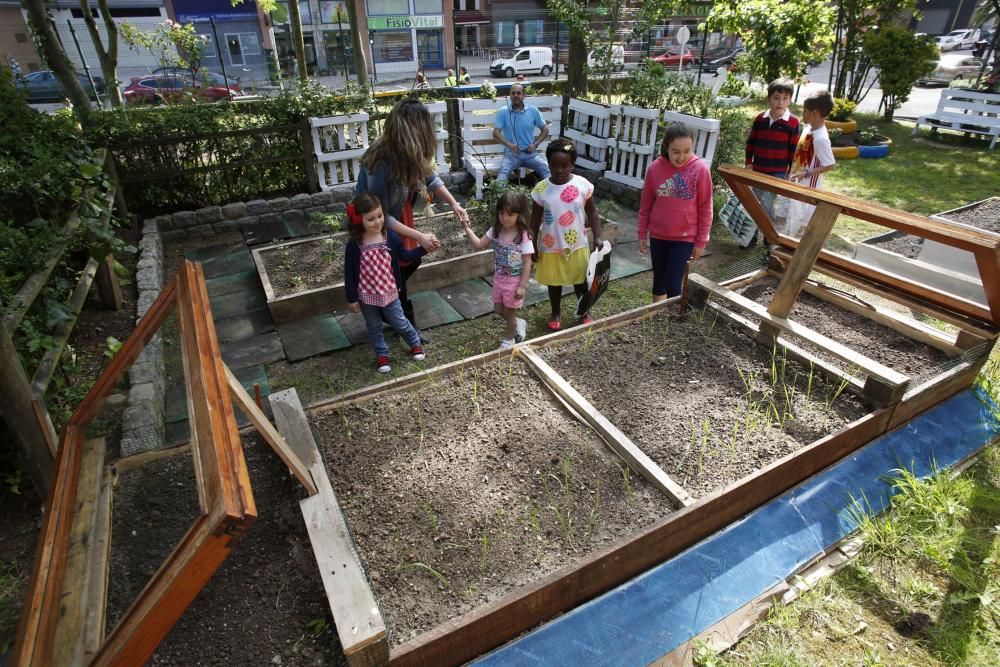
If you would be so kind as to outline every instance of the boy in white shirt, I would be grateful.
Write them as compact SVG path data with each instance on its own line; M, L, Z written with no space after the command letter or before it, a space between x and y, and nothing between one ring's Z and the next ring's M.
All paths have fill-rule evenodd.
M826 126L826 118L833 109L833 99L829 91L820 91L812 94L803 101L803 113L802 120L809 128L809 132L804 135L796 148L792 163L790 180L819 189L822 183L822 176L836 167L831 141ZM791 200L787 217L787 233L792 236L800 237L816 208L812 205L796 200Z

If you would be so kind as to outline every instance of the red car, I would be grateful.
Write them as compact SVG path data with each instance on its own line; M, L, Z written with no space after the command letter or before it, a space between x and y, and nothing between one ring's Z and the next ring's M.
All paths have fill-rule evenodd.
M677 67L682 64L686 67L693 64L696 59L694 54L688 48L672 48L653 58L654 61L668 67Z
M194 98L201 101L216 101L244 95L238 86L232 83L227 87L218 76L217 80L198 74L194 76L187 73L179 74L161 75L132 78L129 85L122 91L126 104L149 103L174 103Z

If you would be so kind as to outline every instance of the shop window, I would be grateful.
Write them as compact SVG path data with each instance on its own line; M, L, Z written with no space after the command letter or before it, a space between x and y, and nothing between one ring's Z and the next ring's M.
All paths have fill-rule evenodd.
M414 14L443 14L443 5L442 0L414 0Z
M394 32L384 31L372 32L374 43L372 47L373 56L375 63L406 62L414 62L414 56L411 32L407 31Z
M401 15L404 16L409 15L409 0L367 0L368 14L370 16L384 15L395 16Z

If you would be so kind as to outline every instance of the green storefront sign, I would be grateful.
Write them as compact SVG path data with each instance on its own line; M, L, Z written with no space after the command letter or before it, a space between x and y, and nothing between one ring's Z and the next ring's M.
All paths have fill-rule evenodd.
M386 16L368 17L367 24L369 30L394 30L425 29L444 28L443 16L438 15L436 16Z

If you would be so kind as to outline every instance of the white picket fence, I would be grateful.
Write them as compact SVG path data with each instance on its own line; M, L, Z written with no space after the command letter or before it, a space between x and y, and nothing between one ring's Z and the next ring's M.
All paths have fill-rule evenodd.
M608 106L573 98L569 104L566 124L562 134L573 142L578 152L577 164L584 169L603 172L605 178L641 190L648 167L659 154L658 131L661 120L667 125L681 121L696 132L694 152L710 164L715 155L721 122L669 110L664 111L621 105ZM368 113L310 119L319 184L324 191L357 181L360 168L360 159L368 147ZM458 101L466 168L476 179L476 196L481 199L484 175L498 167L503 148L491 138L496 111L507 102L505 97L494 100L465 99ZM450 167L445 155L447 103L440 101L426 105L434 121L437 143L436 158L439 174L447 173ZM550 128L550 137L560 137L561 123L561 98L557 96L528 97L525 101L538 107Z

